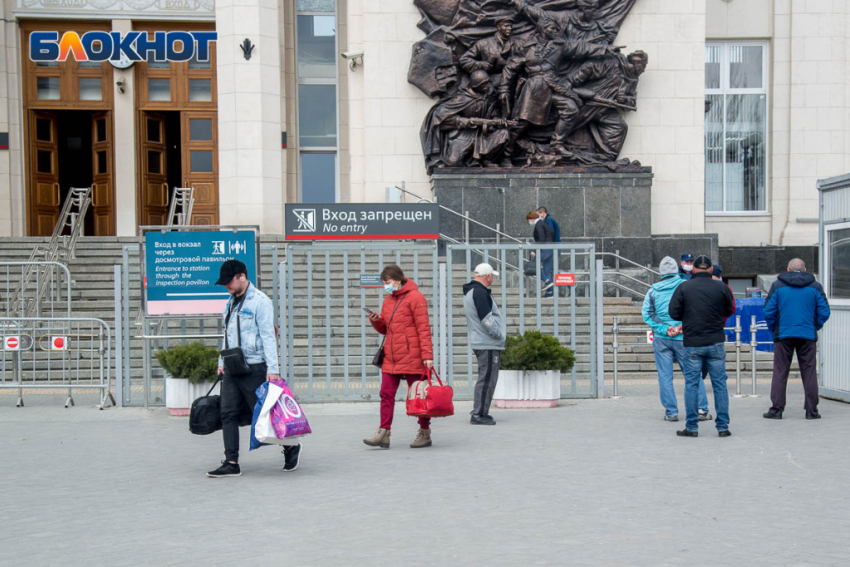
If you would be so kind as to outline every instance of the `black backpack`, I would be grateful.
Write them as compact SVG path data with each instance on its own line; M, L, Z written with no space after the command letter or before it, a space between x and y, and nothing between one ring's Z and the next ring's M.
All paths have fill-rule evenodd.
M207 435L213 433L222 429L221 410L221 399L220 395L210 395L220 380L220 376L210 389L207 395L196 399L192 404L190 413L189 426L190 432L197 435Z

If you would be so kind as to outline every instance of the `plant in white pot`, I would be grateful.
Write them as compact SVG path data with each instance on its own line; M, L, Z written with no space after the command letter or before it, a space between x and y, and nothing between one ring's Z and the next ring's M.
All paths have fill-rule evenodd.
M205 395L216 378L219 352L216 348L205 345L199 342L193 342L175 346L156 353L157 360L166 372L165 383L165 395L166 405L172 415L189 415L192 402L197 398Z
M561 345L557 338L545 335L538 331L528 331L522 335L507 338L496 388L494 394L494 404L500 408L545 408L556 407L560 398L561 373L570 371L575 363L575 352Z

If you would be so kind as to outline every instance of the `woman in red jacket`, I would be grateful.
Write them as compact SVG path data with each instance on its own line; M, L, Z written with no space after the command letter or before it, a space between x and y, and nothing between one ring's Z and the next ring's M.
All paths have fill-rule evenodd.
M426 368L430 370L433 365L433 347L426 299L413 281L405 278L401 268L395 265L387 265L381 274L381 279L388 294L383 303L380 315L370 314L370 322L377 332L386 336L384 344L384 360L382 366L382 380L380 392L381 404L381 426L372 438L362 440L366 445L389 449L391 428L396 394L402 380L406 381L408 386L420 379ZM431 447L430 418L419 418L420 428L411 448Z

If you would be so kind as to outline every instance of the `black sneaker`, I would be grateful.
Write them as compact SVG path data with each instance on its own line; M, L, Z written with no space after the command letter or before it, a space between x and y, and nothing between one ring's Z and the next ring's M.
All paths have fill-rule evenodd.
M718 431L718 436L721 437L727 437L731 436L731 432L728 430L722 430Z
M225 460L220 462L223 464L217 469L206 473L206 476L213 478L236 477L241 475L241 470L238 464L231 463Z
M481 416L473 415L470 419L470 423L474 425L494 425L496 424L495 420L491 417L487 416Z
M285 464L282 470L285 472L290 472L295 471L298 467L303 446L299 442L298 445L292 446L286 446L282 449L285 459Z
M806 412L805 420L806 419L808 420L821 419L821 415L818 413L814 413L807 411Z
M677 436L684 437L698 437L698 431L693 431L686 429L682 430L679 430L676 432Z
M768 419L774 419L781 420L783 417L783 412L781 411L769 411L763 414L763 418Z

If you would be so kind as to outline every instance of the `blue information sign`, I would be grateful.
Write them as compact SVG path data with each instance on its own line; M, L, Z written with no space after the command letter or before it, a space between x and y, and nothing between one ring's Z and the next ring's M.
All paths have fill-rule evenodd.
M230 295L224 287L215 285L221 264L228 259L238 259L246 264L249 279L256 284L256 258L255 235L254 231L205 231L167 232L154 231L146 233L145 271L146 310L148 315L197 315L220 314Z

